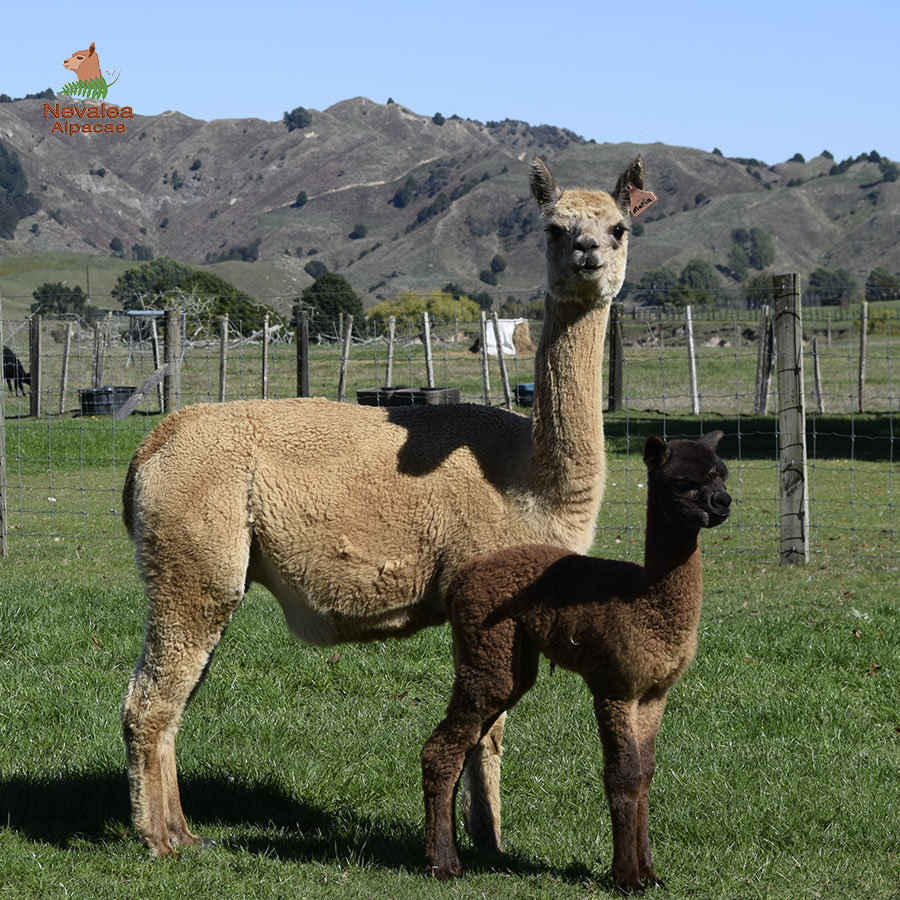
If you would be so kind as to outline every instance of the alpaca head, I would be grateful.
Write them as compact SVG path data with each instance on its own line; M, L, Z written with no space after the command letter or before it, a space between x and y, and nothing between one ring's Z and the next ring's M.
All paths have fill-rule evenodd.
M643 189L643 161L638 157L620 176L612 195L605 192L580 189L561 190L543 161L536 156L531 163L530 189L541 206L541 220L546 234L548 282L549 291L560 303L575 302L586 307L608 304L619 293L625 277L629 223L630 219L628 184Z
M666 524L679 529L697 529L719 525L726 520L730 513L731 498L725 489L724 483L728 473L727 467L714 450L723 435L723 431L714 431L697 440L675 440L668 442L654 435L649 437L644 448L644 460L648 468L648 491L656 512L665 516Z

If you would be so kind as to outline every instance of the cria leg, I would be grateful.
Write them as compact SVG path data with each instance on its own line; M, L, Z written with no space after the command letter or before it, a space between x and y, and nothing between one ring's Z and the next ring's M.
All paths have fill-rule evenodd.
M484 850L502 852L501 829L500 778L502 738L506 717L505 711L466 757L463 779L462 808L465 827L476 846Z
M640 755L642 781L637 815L636 832L636 853L642 881L644 887L663 884L657 877L650 848L649 831L649 789L655 773L655 745L667 696L663 693L643 698L637 709L637 737Z
M196 845L204 842L191 832L183 815L178 788L174 741L184 710L200 682L216 645L240 600L241 592L237 591L223 601L218 601L200 587L190 593L182 583L176 595L154 590L145 644L124 699L122 715L133 820L140 835L157 857L173 853L173 845Z
M635 735L636 702L595 698L595 708L604 754L604 784L610 809L613 835L613 848L612 875L618 886L626 891L639 891L642 885L637 853L637 830L638 810L642 787L641 758Z

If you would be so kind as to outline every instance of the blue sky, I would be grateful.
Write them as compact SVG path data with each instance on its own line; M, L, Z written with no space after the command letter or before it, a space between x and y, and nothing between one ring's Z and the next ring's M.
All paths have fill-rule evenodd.
M565 127L599 142L661 142L780 162L800 151L807 159L827 148L838 159L872 150L900 160L900 64L895 42L900 31L900 5L893 0L853 3L698 2L554 3L456 0L438 5L418 2L256 2L176 3L164 0L153 4L105 3L87 15L74 14L72 3L7 4L3 14L4 47L0 67L0 91L16 97L72 80L61 60L96 41L103 69L123 72L114 98L142 115L173 109L200 119L254 117L275 121L297 105L316 110L360 94L381 103L390 97L420 114L455 114L484 121L507 118Z

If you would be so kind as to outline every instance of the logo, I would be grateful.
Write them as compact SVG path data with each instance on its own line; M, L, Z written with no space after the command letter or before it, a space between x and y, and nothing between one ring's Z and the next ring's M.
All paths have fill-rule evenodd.
M63 61L64 68L76 74L77 80L65 84L60 91L62 95L70 97L82 97L88 100L101 100L101 105L63 106L59 103L53 104L45 103L44 119L55 119L51 131L70 135L100 133L126 133L126 122L114 121L134 118L132 108L128 106L107 105L106 98L110 87L118 81L121 73L114 73L108 70L106 74L115 77L108 83L101 70L96 45L93 41L88 49L76 51ZM104 120L100 121L69 121L74 120Z
M100 69L99 56L96 51L96 46L93 41L87 50L76 51L68 58L63 61L63 66L77 75L78 81L68 83L61 88L60 93L67 96L83 96L90 99L106 99L108 88L118 80L120 72L111 83L107 83Z

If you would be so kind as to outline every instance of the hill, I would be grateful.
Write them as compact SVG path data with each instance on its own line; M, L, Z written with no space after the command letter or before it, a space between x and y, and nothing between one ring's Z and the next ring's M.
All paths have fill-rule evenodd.
M546 159L562 185L612 186L619 171L638 153L645 157L648 185L662 200L640 221L631 253L629 279L636 282L646 270L667 267L677 272L695 256L721 268L723 284L737 285L724 271L734 228L761 228L773 236L776 253L771 269L808 273L817 266L848 268L861 280L877 264L896 271L900 210L900 181L886 181L876 155L838 167L827 157L774 164L725 158L718 153L661 144L596 144L561 128L510 121L484 123L453 117L419 115L401 105L354 98L320 111L310 110L304 128L254 119L203 121L172 112L123 120L125 133L75 134L50 133L55 117L45 117L45 98L0 103L0 146L18 156L28 189L41 206L17 222L11 239L0 238L0 294L22 298L32 284L59 279L54 272L94 271L91 290L97 306L114 305L105 295L118 271L144 255L164 255L215 271L261 301L283 307L313 280L305 269L314 260L345 276L370 304L405 289L431 290L452 281L471 293L486 290L499 297L540 295L544 279L542 241L527 183L527 162L535 153ZM491 286L479 278L497 254L508 262ZM112 260L113 245L124 258Z

